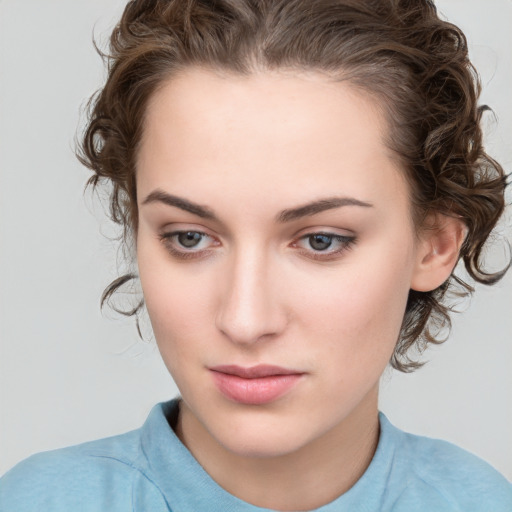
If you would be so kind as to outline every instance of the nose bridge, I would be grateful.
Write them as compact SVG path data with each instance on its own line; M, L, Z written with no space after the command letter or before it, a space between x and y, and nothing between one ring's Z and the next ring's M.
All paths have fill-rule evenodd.
M232 259L228 264L227 277L220 302L217 320L217 327L234 342L245 344L256 342L264 336L276 334L282 329L285 319L280 307L275 284L272 280L272 271L270 258L266 251L259 247L251 246L234 252Z

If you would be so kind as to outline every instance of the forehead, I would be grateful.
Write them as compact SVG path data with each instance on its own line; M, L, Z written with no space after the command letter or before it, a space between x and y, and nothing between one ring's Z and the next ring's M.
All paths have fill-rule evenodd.
M325 187L338 188L340 193L361 194L397 194L403 187L401 173L384 142L387 126L378 103L346 82L336 82L320 73L288 71L259 72L248 76L222 74L200 68L189 68L166 82L156 91L148 104L137 165L137 185L142 194L157 185L183 194L192 184L197 194L211 197L217 188L225 186L224 192L236 189L239 194L243 191L272 196L279 190L281 199L290 191L290 201L305 201L316 195L326 195Z

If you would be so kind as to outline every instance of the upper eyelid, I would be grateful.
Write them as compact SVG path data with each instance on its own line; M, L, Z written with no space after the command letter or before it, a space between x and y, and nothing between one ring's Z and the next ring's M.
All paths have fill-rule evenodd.
M169 239L174 238L181 234L190 232L193 233L197 233L212 240L216 240L216 237L213 236L203 231L191 229L185 229L181 230L163 231L161 235L159 236L162 238L167 238Z
M353 238L356 236L353 234L340 233L332 231L319 229L320 230L313 230L302 233L297 234L293 236L293 241L309 237L315 235L321 235L330 236L334 238L340 237L343 238ZM169 238L183 233L189 232L198 233L204 236L214 239L218 239L218 237L200 229L176 229L168 230L162 229L160 236Z
M157 230L162 234L169 234L185 232L189 231L194 232L202 233L210 236L214 236L209 233L210 230L204 226L199 224L192 223L178 222L168 223L163 225Z
M334 240L342 241L339 239L343 239L347 243L355 241L356 239L355 235L346 235L320 231L318 232L312 232L308 234L302 235L296 238L293 243L295 243L298 241L307 239L312 236L319 235L326 236L331 238Z
M183 228L179 228L166 226L158 230L158 236L162 238L170 238L180 234L189 232L198 233L202 235L215 240L219 240L219 236L214 235L206 229L202 227L189 228L187 227Z
M299 238L305 236L317 234L321 234L333 236L341 236L350 237L355 236L355 231L345 228L325 227L319 226L314 226L300 229L295 233L294 237Z
M313 230L309 230L304 232L300 232L294 236L292 244L300 240L306 239L311 236L318 235L322 235L331 237L334 239L340 238L347 239L355 239L356 237L355 233L348 233L346 232L342 233L334 231L327 229L315 229Z
M190 231L198 232L216 238L232 238L232 237L227 230L225 233L223 229L219 234L212 234L211 229L201 224L193 222L172 222L163 225L158 231L163 234L168 233ZM322 224L312 225L294 230L292 237L297 238L301 236L301 234L307 235L312 234L323 234L335 236L355 236L355 232L352 230L344 227L324 226ZM219 232L216 228L214 231ZM287 230L290 234L292 233Z

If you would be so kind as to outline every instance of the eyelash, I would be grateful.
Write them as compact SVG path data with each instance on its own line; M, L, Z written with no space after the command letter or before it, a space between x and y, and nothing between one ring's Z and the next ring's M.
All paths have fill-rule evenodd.
M301 236L296 241L291 244L292 247L296 247L300 241L310 239L315 236L324 236L331 239L330 243L338 242L340 245L339 249L329 251L315 250L301 250L300 253L311 259L321 261L329 261L335 259L345 252L351 249L357 241L356 236L349 236L326 232L312 232ZM196 235L200 235L203 237L201 241L205 239L204 237L212 239L214 238L204 232L191 230L183 230L160 234L159 238L169 253L175 258L184 260L199 259L208 255L212 251L209 249L199 251L195 250L177 249L176 246L178 237L187 233Z
M320 261L328 261L336 259L342 254L351 249L357 241L356 236L349 236L326 232L312 232L314 233L309 233L302 236L295 242L291 246L296 247L299 241L310 239L315 236L324 236L331 239L331 244L337 242L339 245L339 249L327 251L315 250L305 250L300 252L309 258Z
M181 235L189 233L202 235L200 236L214 239L214 238L204 232L192 230L181 230L168 233L164 233L159 236L160 240L171 255L176 258L184 260L197 259L205 256L211 252L210 250L197 251L193 250L187 251L184 247L182 251L176 248L176 239Z

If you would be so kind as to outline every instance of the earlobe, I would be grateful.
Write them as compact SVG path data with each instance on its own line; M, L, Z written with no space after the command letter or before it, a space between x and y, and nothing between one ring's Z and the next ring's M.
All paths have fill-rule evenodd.
M443 284L450 276L459 258L460 250L467 233L466 225L460 219L440 214L436 214L431 220L430 226L423 229L416 257L416 263L411 283L411 289L425 292L434 290Z

